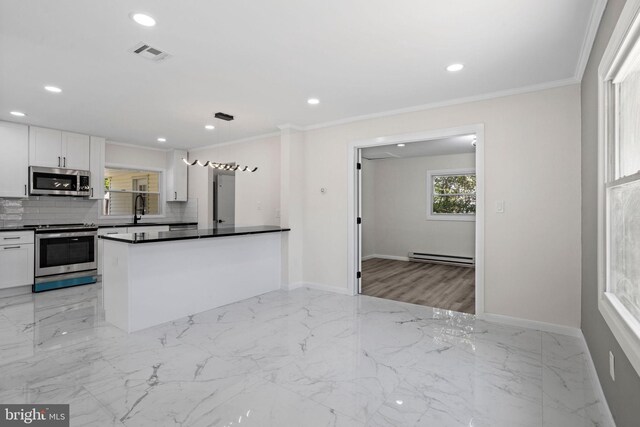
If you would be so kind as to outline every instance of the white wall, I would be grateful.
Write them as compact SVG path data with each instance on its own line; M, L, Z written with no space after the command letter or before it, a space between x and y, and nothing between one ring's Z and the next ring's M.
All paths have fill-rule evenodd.
M371 254L399 257L408 257L408 252L420 252L445 255L475 257L475 221L451 221L427 219L427 171L432 170L461 169L475 169L475 154L460 154L455 155L433 156L374 160L363 164L363 213L373 208L373 212L366 215L367 220L373 220L373 224L365 227L363 222L363 252L374 250ZM373 166L373 171L367 170Z
M485 127L486 211L485 230L485 312L577 327L580 323L580 102L579 86L573 85L559 88L367 120L305 132L304 163L304 250L303 269L304 281L345 290L348 285L347 218L347 145L353 141L376 137L483 123ZM494 208L497 200L505 200L505 214L496 213ZM323 187L328 190L323 195L319 190Z
M280 136L274 136L242 143L230 144L200 149L191 150L189 154L190 162L197 159L203 162L209 160L222 163L234 163L252 167L257 166L259 170L254 173L242 172L236 172L236 192L235 221L237 226L250 225L280 225ZM201 227L212 225L212 201L211 168L194 167L189 167L189 198L198 198L198 221Z
M125 145L121 145L116 142L111 141L107 141L105 148L105 164L108 166L115 165L124 167L158 169L164 170L166 167L166 150L153 149L142 147L134 147Z

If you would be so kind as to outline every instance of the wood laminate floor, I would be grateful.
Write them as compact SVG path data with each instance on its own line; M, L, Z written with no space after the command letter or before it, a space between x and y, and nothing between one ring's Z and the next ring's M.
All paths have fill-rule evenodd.
M374 258L362 262L362 294L382 298L445 309L474 314L475 310L475 268L461 267L437 264L420 263Z

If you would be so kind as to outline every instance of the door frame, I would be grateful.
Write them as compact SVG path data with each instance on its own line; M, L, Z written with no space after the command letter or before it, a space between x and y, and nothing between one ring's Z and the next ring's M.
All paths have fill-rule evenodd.
M236 177L235 171L211 169L212 174L209 180L212 184L211 191L212 200L211 201L212 214L210 220L212 224L211 228L218 228L219 225L218 220L218 180L221 175L224 175ZM235 208L234 210L234 226L235 224ZM228 164L235 165L235 162ZM234 193L234 201L235 199L235 191Z
M361 148L403 143L410 143L472 134L476 134L476 177L477 181L476 200L475 283L475 311L477 316L485 313L485 285L484 281L485 271L485 181L484 124L474 124L457 127L364 139L351 142L348 147L348 278L348 290L351 295L357 295L360 281L357 277L361 259L360 228L357 224L357 220L361 183L359 179L357 165Z

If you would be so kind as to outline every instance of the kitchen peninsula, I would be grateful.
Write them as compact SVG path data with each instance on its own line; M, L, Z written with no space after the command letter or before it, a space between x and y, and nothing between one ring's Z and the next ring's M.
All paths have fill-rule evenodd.
M290 230L274 226L257 226L253 227L227 227L223 228L107 235L101 237L104 241L103 289L106 320L127 332L132 332L275 290L279 289L281 284L281 245L282 233Z

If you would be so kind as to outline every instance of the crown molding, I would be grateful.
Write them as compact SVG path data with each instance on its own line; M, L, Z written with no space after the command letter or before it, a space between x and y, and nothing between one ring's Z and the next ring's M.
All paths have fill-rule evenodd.
M602 17L607 4L607 0L595 0L591 12L587 29L582 45L575 71L575 78L581 83L592 50Z
M285 124L276 126L282 131L285 130L292 130L299 131L301 132L306 130L306 128L304 127L299 126L292 124L289 123Z
M473 96L442 101L410 107L365 115L355 116L348 118L301 127L305 131L313 130L341 125L372 119L392 116L457 105L487 100L534 92L578 84L581 82L575 76L570 78L517 88L482 94Z

